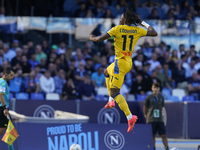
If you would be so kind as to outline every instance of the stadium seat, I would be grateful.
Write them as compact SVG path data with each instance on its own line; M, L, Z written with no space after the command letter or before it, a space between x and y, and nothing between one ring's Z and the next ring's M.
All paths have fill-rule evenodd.
M41 93L31 93L30 98L32 100L44 100L44 95Z
M103 95L97 95L96 98L98 101L104 101L105 100L105 96ZM106 99L107 99L107 98L106 97Z
M186 96L185 90L181 89L173 89L172 92L172 96L178 96L179 100L182 100L184 96Z
M58 93L47 93L46 96L46 100L60 100L60 97Z
M166 14L165 14L163 9L161 8L157 8L158 13L158 17L159 15L160 19L163 19L164 18Z
M169 96L168 100L175 102L180 102L180 100L178 96Z
M108 91L106 87L99 87L97 90L97 95L103 95L106 96L104 95L108 96L109 96L109 95Z
M179 0L173 0L173 4L175 5L180 3Z
M152 0L155 2L160 3L161 6L163 3L163 1L161 0Z
M138 94L137 97L137 101L145 101L145 100L147 96L146 94L144 95Z
M118 11L118 14L119 16L124 13L124 12L126 8L125 7L121 7Z
M140 6L148 0L139 0L138 2L139 6Z
M63 9L65 16L70 16L71 17L73 12L73 8L76 8L77 6L77 2L75 1L69 0L65 0L63 4Z
M79 6L75 6L75 7L71 9L71 14L73 18L74 13L80 8Z
M111 6L116 7L118 3L118 1L114 0L116 1L112 1L111 4Z
M149 16L148 9L147 8L139 7L138 9L137 7L136 13L138 13L139 14L141 19L145 19Z
M129 94L128 96L128 100L126 101L135 101L135 96L133 94Z
M163 97L166 99L168 99L171 95L171 93L170 89L166 88L163 88L161 94L162 92Z
M9 99L15 98L14 97L13 93L9 93Z
M152 91L147 91L145 94L148 96L152 94Z
M110 10L113 16L113 17L117 17L118 13L116 7L113 7L111 6L107 8L111 9Z
M194 96L190 95L186 96L184 96L182 100L183 101L195 101L195 100Z
M29 94L27 93L16 93L15 96L16 99L19 100L28 100L29 98Z

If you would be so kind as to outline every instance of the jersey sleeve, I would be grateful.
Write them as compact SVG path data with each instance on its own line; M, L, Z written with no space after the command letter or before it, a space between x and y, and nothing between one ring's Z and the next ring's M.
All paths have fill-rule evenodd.
M107 34L111 37L116 35L117 26L116 26L112 28L108 31L107 30Z
M139 34L140 32L140 36L147 36L148 32L148 29L145 29L140 27Z
M146 97L144 104L145 107L149 107L150 103L149 105L150 102L149 97L150 96Z
M1 94L5 95L6 89L6 82L2 82L0 85L0 94Z

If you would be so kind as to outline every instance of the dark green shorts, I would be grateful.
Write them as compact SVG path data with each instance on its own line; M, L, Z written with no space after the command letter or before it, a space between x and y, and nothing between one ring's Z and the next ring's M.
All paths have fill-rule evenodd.
M165 127L164 122L151 122L147 124L151 124L152 126L152 131L153 135L155 135L158 131L159 135L164 134L166 134L166 130Z

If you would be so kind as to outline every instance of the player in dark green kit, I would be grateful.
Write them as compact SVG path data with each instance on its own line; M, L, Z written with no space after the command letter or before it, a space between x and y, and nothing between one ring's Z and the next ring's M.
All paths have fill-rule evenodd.
M144 109L143 107L145 117L146 119L146 123L152 125L153 139L154 150L155 150L155 136L157 132L157 130L162 139L163 143L165 147L165 150L169 150L168 144L165 127L163 119L162 111L164 106L164 97L160 94L160 84L157 82L156 82L152 84L152 90L153 94L149 95L146 99L144 105Z

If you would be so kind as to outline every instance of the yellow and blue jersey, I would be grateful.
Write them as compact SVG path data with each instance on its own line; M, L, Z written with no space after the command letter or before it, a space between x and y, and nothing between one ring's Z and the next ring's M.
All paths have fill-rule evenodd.
M134 49L133 49L139 38L143 36L146 36L148 32L148 30L146 30L138 26L122 25L118 25L110 29L107 33L110 37L114 36L115 37L114 39L115 55L115 59L123 58L127 60L128 61L132 61L131 57Z
M2 78L0 78L0 93L4 95L4 99L7 106L9 107L9 88L7 82ZM0 103L0 107L3 106L1 102Z

